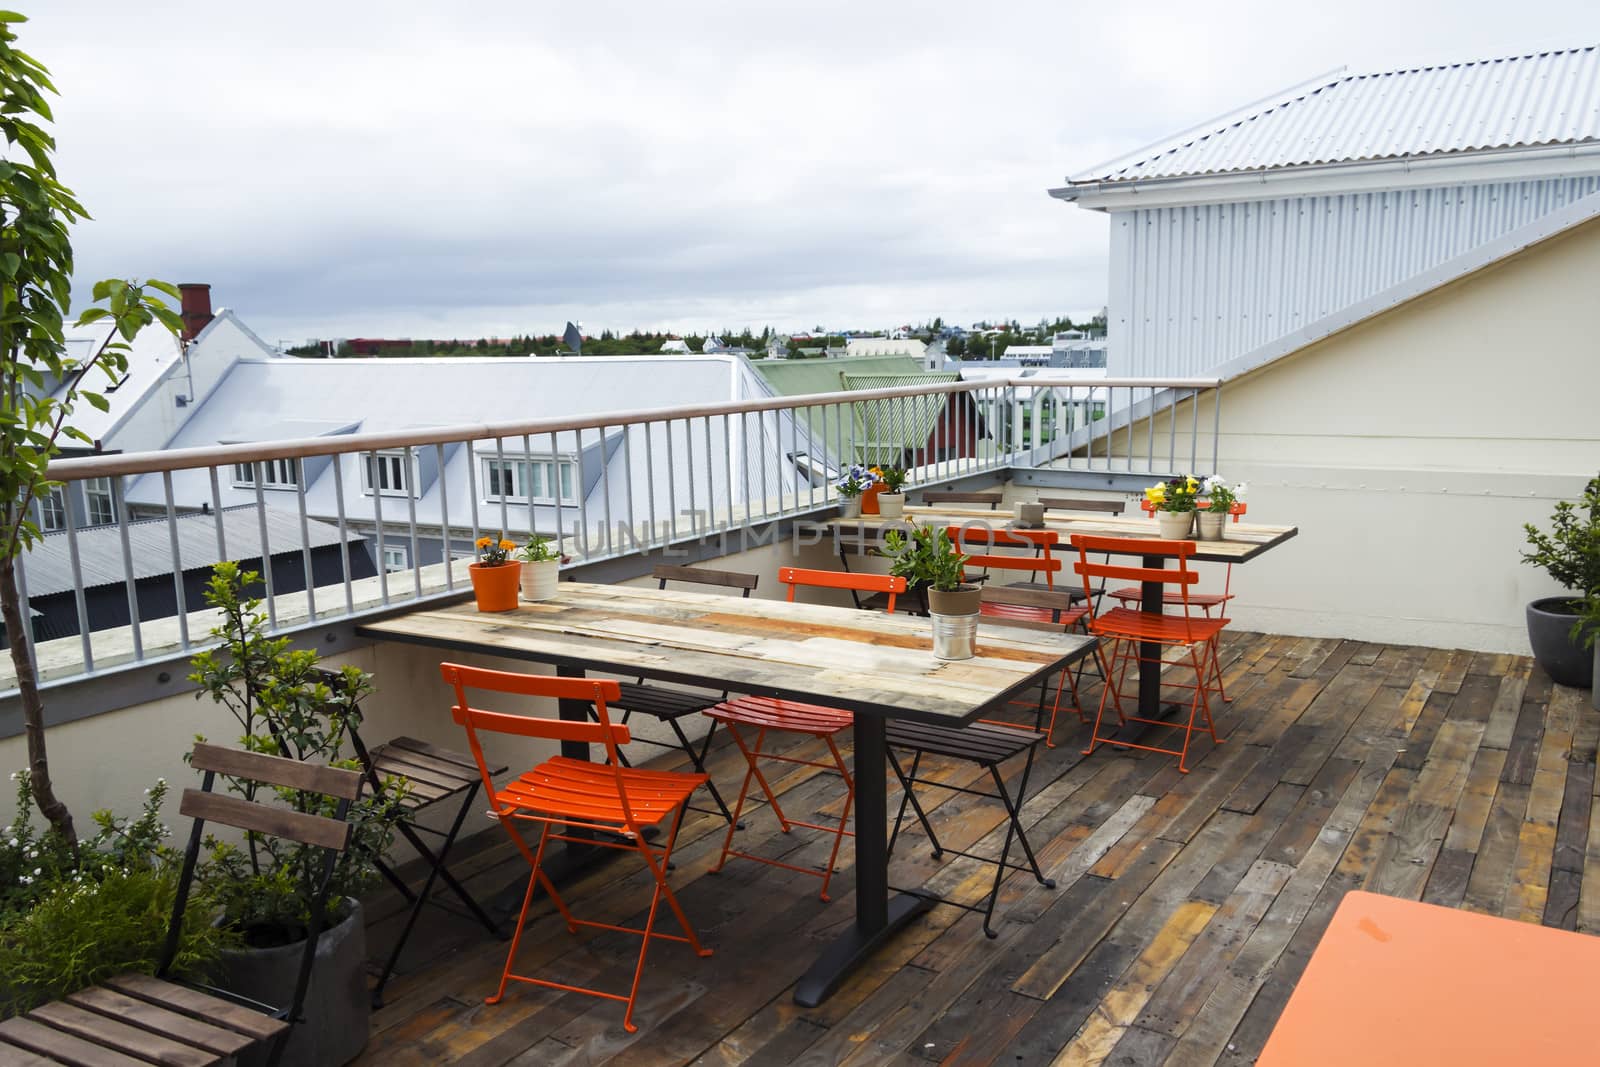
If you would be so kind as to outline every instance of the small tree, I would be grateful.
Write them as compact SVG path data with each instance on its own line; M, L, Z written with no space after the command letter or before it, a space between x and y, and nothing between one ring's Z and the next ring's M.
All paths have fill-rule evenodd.
M16 557L41 537L33 516L35 503L61 485L47 480L48 463L60 452L63 438L93 443L67 422L79 397L104 411L108 406L103 396L84 387L97 369L113 380L126 369L127 345L144 326L156 321L175 333L183 328L180 317L146 286L177 299L176 288L161 282L102 281L93 287L94 300L107 306L90 308L78 319L80 325L110 319L114 339L83 360L67 357L63 324L70 309L72 254L67 228L87 213L57 178L53 162L54 140L39 124L53 119L45 94L56 92L43 65L15 48L12 26L27 20L14 12L0 11L0 130L7 144L0 162L0 613L8 639L24 716L33 796L42 814L75 850L77 841L70 812L54 793L46 753L42 699L38 689L31 635L23 616L15 569Z

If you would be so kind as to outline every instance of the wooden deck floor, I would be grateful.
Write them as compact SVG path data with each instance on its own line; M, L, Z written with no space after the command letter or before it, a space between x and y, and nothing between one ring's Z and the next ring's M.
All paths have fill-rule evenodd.
M620 1004L522 987L492 1008L481 1001L495 986L505 946L451 917L430 916L381 1010L364 1064L927 1064L1249 1064L1255 1059L1342 894L1357 888L1600 933L1600 832L1594 766L1600 721L1580 692L1556 688L1524 658L1236 633L1224 647L1230 704L1220 720L1228 743L1203 749L1190 775L1179 775L1173 758L1101 751L1086 759L1074 728L1035 771L1024 814L1056 889L1043 889L1024 874L1009 877L998 911L998 940L984 938L976 915L939 907L904 932L833 998L814 1011L795 1006L791 986L829 937L853 918L850 868L835 876L833 904L816 899L817 879L740 861L710 876L724 823L702 815L684 826L674 878L685 908L716 956L702 961L672 943L651 950L633 1036L622 1031ZM615 934L572 936L545 915L531 922L519 962L528 970L623 987L631 974L631 940ZM569 897L581 915L639 922L648 896L641 874L618 863L575 884ZM914 833L895 848L893 881L979 897L989 870L963 860L932 863L924 839ZM934 793L939 832L960 848L1000 825L995 802ZM787 838L759 808L741 837L798 863L821 863L826 847L802 830ZM781 778L785 809L837 812L838 781L796 769ZM464 857L480 888L525 878L525 865L501 842ZM742 769L736 750L720 748L712 772L731 791ZM372 926L373 952L386 947L395 921L380 917Z

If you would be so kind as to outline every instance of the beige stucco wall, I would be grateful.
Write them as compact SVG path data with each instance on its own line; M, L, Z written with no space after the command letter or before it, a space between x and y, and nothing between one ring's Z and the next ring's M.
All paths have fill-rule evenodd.
M1249 480L1251 521L1298 525L1300 537L1236 570L1235 624L1264 631L1520 653L1528 651L1521 613L1527 600L1559 591L1543 574L1519 563L1525 521L1545 524L1556 500L1575 498L1600 467L1600 348L1593 311L1600 272L1600 225L1597 220L1311 346L1224 387L1219 469L1228 478ZM1187 413L1179 414L1180 435L1187 435ZM1198 453L1210 455L1211 440L1204 438Z

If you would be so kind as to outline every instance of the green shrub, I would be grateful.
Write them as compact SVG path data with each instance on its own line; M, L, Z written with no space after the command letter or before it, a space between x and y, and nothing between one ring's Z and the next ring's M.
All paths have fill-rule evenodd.
M28 910L11 914L0 926L0 1015L15 1014L125 972L153 973L160 962L179 874L174 865L104 870L97 878L80 874L52 886ZM230 941L231 933L211 922L212 909L202 897L190 897L174 969L179 973L204 973Z
M1600 476L1587 482L1580 505L1565 501L1558 502L1552 517L1551 531L1547 534L1531 524L1525 524L1525 532L1531 551L1523 553L1522 561L1544 569L1555 581L1581 598L1600 590Z

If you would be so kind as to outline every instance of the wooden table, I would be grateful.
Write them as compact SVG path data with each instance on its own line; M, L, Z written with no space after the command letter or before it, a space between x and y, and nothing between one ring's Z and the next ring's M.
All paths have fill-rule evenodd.
M1010 530L1011 518L1003 512L974 508L909 506L901 520L869 515L853 519L838 518L812 524L813 528L831 535L843 558L845 544L857 537L855 544L877 543L885 531L892 529L907 531L917 525L970 526L976 529ZM1243 564L1297 536L1298 527L1227 522L1223 541L1198 541L1193 560L1229 564ZM1160 538L1155 521L1145 518L1053 515L1047 512L1043 529L1057 532L1064 547L1073 533L1139 539ZM1139 675L1139 714L1147 719L1160 715L1160 669L1145 670L1144 664L1158 662L1160 646L1146 643L1141 645ZM1164 612L1161 583L1143 582L1141 610L1158 614ZM1143 556L1143 567L1163 568L1171 557L1158 554ZM1069 567L1063 570L1061 582L1074 582Z
M1535 1064L1545 1067L1600 1063L1595 1039L1584 1021L1593 1008L1595 975L1600 974L1600 937L1352 890L1341 902L1258 1060L1259 1067L1345 1067L1403 1067Z
M561 583L558 597L503 613L479 614L471 603L407 613L359 627L359 636L551 663L564 675L580 676L587 670L823 704L855 711L856 838L856 922L800 980L794 998L808 1008L821 1002L874 948L930 905L911 893L890 898L887 883L887 771L884 724L888 717L962 726L1000 707L1093 650L1093 638L1002 626L982 628L977 657L956 663L934 660L927 620L807 604L638 587ZM585 721L587 706L563 702L561 717ZM565 755L588 759L587 746L563 746Z

